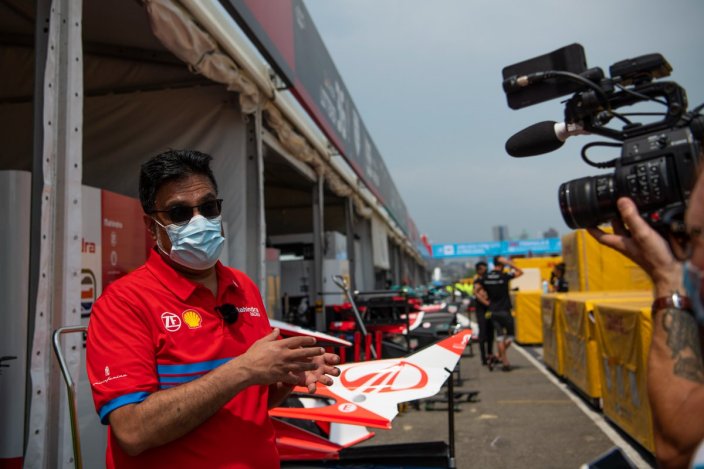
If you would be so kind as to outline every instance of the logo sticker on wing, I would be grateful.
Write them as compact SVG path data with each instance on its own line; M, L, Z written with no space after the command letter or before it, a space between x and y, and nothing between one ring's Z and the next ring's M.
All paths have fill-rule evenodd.
M422 388L428 383L428 376L425 370L409 362L403 360L391 365L383 363L368 362L346 368L340 376L340 383L349 390L367 394L403 391Z
M354 404L348 403L343 403L338 406L338 409L340 412L347 413L355 412L356 411L358 407Z
M461 341L460 343L456 343L452 345L453 348L457 350L464 351L465 347L469 343L471 339L471 335L467 334L462 336Z

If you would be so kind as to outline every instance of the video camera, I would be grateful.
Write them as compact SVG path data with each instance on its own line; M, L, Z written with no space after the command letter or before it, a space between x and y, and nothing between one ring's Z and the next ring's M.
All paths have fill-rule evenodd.
M580 153L587 164L599 168L615 168L612 174L584 177L561 184L558 194L561 213L567 225L572 229L596 226L617 216L616 201L621 196L630 197L636 204L641 215L659 232L674 223L682 221L689 196L695 182L704 132L704 117L699 114L704 104L687 113L686 91L674 81L654 81L669 76L672 68L661 54L651 54L617 62L610 67L610 77L606 77L600 68L587 68L583 46L573 44L547 54L503 68L503 86L510 109L518 109L573 93L572 97L565 101L565 123L547 121L532 125L511 137L506 144L507 153L516 157L532 156L552 151L560 147L568 137L581 134L598 134L621 142L595 142L585 145ZM621 147L620 158L601 163L592 162L585 152L595 146ZM668 108L662 113L617 113L617 109L642 102L660 103ZM631 121L628 117L644 115L662 116L661 120L646 124ZM606 126L615 117L623 123L619 130Z

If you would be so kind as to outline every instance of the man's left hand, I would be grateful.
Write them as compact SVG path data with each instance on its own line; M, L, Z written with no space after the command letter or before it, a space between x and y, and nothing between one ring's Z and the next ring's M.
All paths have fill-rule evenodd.
M301 381L297 384L307 387L309 393L315 393L317 386L317 382L327 386L333 384L332 376L336 377L340 375L340 369L335 366L340 363L340 357L336 354L330 353L326 353L320 356L313 357L310 361L317 365L316 369L309 371L305 371L301 377Z

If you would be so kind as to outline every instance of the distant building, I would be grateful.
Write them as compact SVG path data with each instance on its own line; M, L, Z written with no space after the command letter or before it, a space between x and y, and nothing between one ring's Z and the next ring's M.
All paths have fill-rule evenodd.
M492 236L494 241L505 241L509 240L508 226L504 225L499 225L492 227Z
M442 270L443 276L443 280L448 282L455 281L466 276L467 271L466 262L453 261L447 262Z
M559 234L557 230L551 227L543 233L543 238L555 238L559 237Z

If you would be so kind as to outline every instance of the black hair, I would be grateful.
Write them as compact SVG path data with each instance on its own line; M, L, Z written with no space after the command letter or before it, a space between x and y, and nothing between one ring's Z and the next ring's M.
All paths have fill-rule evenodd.
M167 182L186 178L190 175L202 175L209 178L217 194L217 184L210 166L211 156L195 150L169 150L153 157L141 165L139 184L139 197L144 212L148 214L153 212L156 208L156 196L161 186Z
M480 267L484 266L482 267L488 268L488 264L487 263L483 261L480 261L475 264L475 271L478 271Z
M504 263L500 260L501 258L501 256L495 256L493 259L493 263L496 265L504 265Z
M562 273L566 272L565 271L566 266L564 262L562 262L555 265L555 268Z

